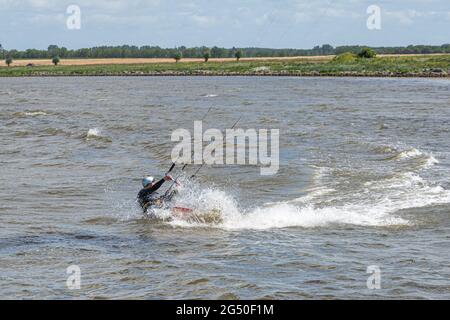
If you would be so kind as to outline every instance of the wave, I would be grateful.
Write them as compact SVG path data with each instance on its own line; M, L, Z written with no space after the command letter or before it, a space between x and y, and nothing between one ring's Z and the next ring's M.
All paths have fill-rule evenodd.
M59 134L64 134L69 135L64 131L62 129L49 127L50 128L45 128L42 132L43 135L52 136L61 135Z
M394 158L398 160L405 159L409 159L419 157L424 155L424 153L419 150L415 148L410 148L412 149L405 150L398 153Z
M381 176L377 175L371 175L369 180L360 177L361 172L352 172L348 175L341 175L338 170L326 167L314 166L314 170L312 186L304 195L283 201L264 203L253 208L242 208L237 199L226 191L213 187L203 187L195 183L188 184L180 192L176 199L176 206L192 208L199 218L188 220L171 216L170 210L158 210L156 214L158 218L173 226L180 227L210 227L228 230L261 230L296 227L308 228L325 227L344 225L382 227L405 226L415 225L414 217L402 210L450 203L450 191L425 179L419 175L419 171L410 171L387 173ZM395 151L399 155L399 159L415 159L420 158L427 159L431 163L439 162L433 156L417 149L409 149L401 152ZM212 213L220 213L220 219L207 220L201 217ZM357 179L358 184L348 179Z
M394 154L392 156L387 159L390 160L398 160L396 161L407 160L412 159L425 158L430 161L426 162L430 164L435 164L440 162L431 154L426 152L421 151L418 149L414 148L410 148L405 150L399 151L397 149L390 147L386 147L385 151L386 150L390 150L388 151Z
M89 129L86 136L88 138L96 137L100 137L101 135L101 130L97 128L91 128L93 129Z
M31 117L44 116L48 115L48 113L44 111L40 110L31 110L27 111L17 112L13 114L13 117L21 118L26 117Z
M104 135L101 129L97 128L92 128L88 130L88 131L85 135L81 136L87 141L89 141L93 140L107 142L112 142L112 141L108 136Z
M422 168L426 169L440 162L435 158L433 154L425 152L413 147L402 150L399 151L397 148L389 146L383 146L375 149L376 152L383 153L392 154L384 160L392 160L401 162L402 161L410 161L414 162Z

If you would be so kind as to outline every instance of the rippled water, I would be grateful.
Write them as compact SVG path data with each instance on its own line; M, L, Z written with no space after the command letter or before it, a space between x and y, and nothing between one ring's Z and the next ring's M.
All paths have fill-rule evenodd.
M242 77L212 78L163 77L103 78L52 78L0 79L0 298L132 298L145 299L168 298L257 299L350 298L450 298L450 181L450 84L448 80L407 79L251 78ZM215 224L183 221L157 222L144 219L134 201L144 174L161 175L170 167L171 133L176 128L193 129L193 120L201 119L210 106L214 107L206 118L204 127L221 129L231 126L241 116L240 128L279 128L281 167L276 177L261 176L256 166L224 166L204 167L195 183L184 190L180 196L185 205L221 209L222 221ZM81 269L81 289L72 291L66 287L66 267L77 264ZM367 266L377 265L381 271L381 290L368 290ZM187 167L189 175L196 168Z

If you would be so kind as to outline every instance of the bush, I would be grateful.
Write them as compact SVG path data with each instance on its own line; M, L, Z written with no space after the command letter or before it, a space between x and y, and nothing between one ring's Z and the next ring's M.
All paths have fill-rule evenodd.
M60 61L60 58L57 56L56 56L52 58L52 62L56 67Z
M182 55L181 52L176 52L178 53L175 53L174 57L172 58L174 58L176 63L177 63L182 59Z
M346 63L352 63L356 61L357 57L356 55L350 52L346 52L336 56L333 58L333 62L341 63L345 64Z
M210 53L209 51L205 51L203 54L204 61L207 62L208 62L208 61L210 58Z
M9 68L10 65L13 61L14 60L10 57L6 57L5 62Z
M237 60L238 62L242 56L242 52L241 50L237 50L235 53L235 57Z
M374 58L376 57L376 53L373 49L369 48L364 48L358 53L358 57L361 58L365 58L369 59Z

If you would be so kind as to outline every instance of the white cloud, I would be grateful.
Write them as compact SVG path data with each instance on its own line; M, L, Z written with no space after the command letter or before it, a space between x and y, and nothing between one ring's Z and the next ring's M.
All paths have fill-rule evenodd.
M442 17L442 12L434 11L420 11L413 9L406 9L408 10L391 11L387 11L385 12L386 16L395 19L399 24L404 25L410 25L414 23L416 19L425 18L436 18Z
M51 6L52 2L53 1L45 0L29 0L28 2L31 7L36 8L47 8Z
M209 27L217 23L217 19L215 17L211 16L196 15L192 15L190 18L197 26L202 27Z
M256 17L255 19L255 23L258 25L262 25L266 24L269 18L269 15L266 13L261 16Z
M105 26L135 26L133 27L140 26L147 26L150 24L155 24L159 20L157 16L120 16L105 14L93 14L93 15L86 17L86 23L92 26L98 25Z
M64 14L46 14L48 15L40 14L36 14L29 19L29 22L38 26L44 26L53 25L57 24L64 25L66 18Z

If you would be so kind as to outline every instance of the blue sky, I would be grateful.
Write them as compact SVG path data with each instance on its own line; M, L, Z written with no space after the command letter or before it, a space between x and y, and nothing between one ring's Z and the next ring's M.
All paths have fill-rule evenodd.
M390 46L416 44L437 44L450 43L450 0L259 0L73 0L0 0L0 43L7 49L46 48L50 44L75 48L103 45L158 45L164 47L205 45L210 46L239 47L308 48L327 43L332 45L359 44L375 46ZM66 26L67 7L72 4L78 5L81 10L81 30L68 30ZM368 30L366 23L368 15L366 11L369 5L378 5L381 9L381 30Z

